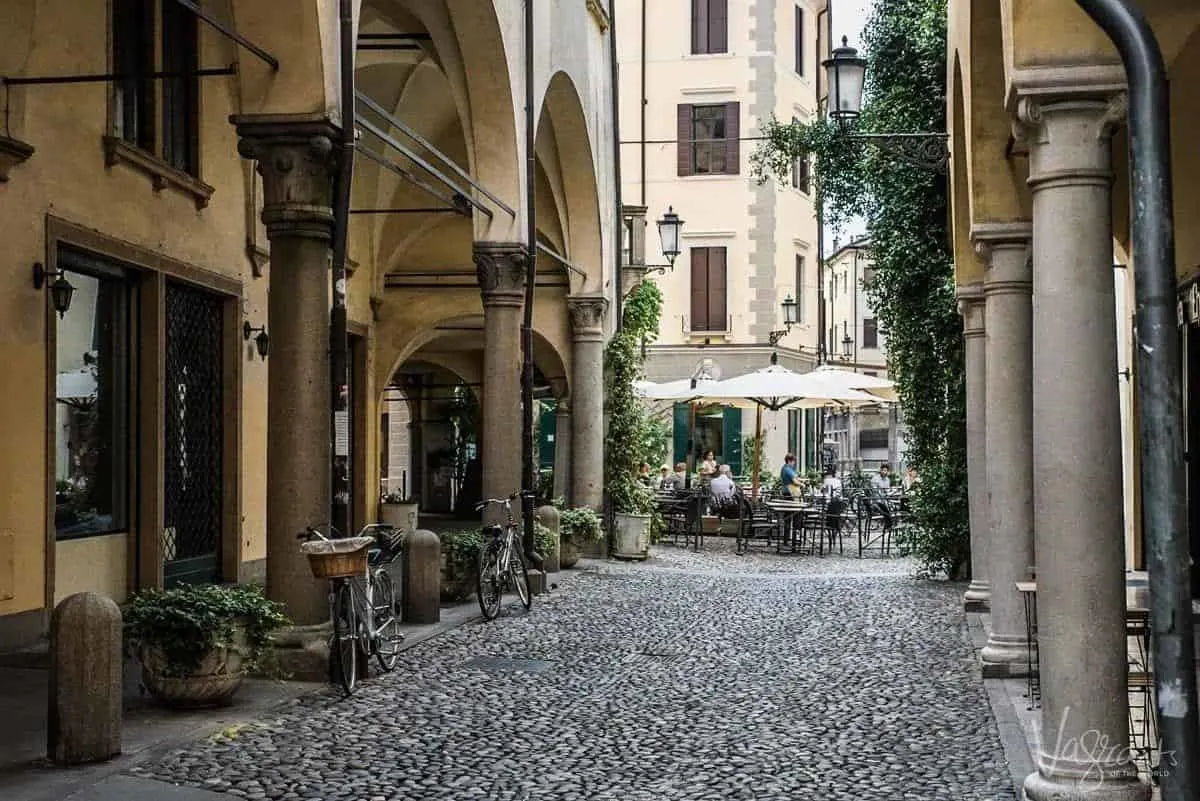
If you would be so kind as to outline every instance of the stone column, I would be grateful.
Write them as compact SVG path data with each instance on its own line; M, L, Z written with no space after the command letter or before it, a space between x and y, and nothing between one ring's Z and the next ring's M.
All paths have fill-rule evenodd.
M1040 671L1042 686L1042 741L1036 760L1039 769L1025 780L1025 792L1034 801L1145 801L1151 788L1137 781L1128 751L1122 474L1120 470L1121 442L1117 377L1111 198L1111 136L1124 111L1123 99L1081 95L1019 99L1018 118L1027 128L1033 208L1033 457Z
M255 161L263 180L263 218L270 243L270 282L267 325L272 339L268 378L267 483L267 593L273 599L284 602L296 624L312 624L328 619L326 582L313 578L306 559L300 552L296 536L307 528L330 521L331 479L329 328L330 300L329 268L332 225L332 180L336 165L332 147L338 131L326 121L300 116L248 115L232 117L239 135L238 153Z
M959 310L964 323L964 353L965 359L968 503L972 580L964 595L964 606L967 611L986 611L989 601L989 587L987 573L990 533L988 529L985 442L986 388L985 302L981 283L960 286L957 293Z
M603 377L604 323L607 301L603 296L572 296L567 299L572 329L573 354L572 387L573 408L572 423L572 505L599 508L603 501L604 445L604 384Z
M984 676L1003 677L1028 674L1029 645L1022 596L1016 591L1015 582L1030 579L1029 569L1033 562L1032 367L1032 284L1029 242L1033 228L1028 222L978 226L972 230L977 250L988 264L984 288L986 299L986 418L985 448L986 513L990 622L989 641L981 652Z
M484 241L474 244L474 260L483 301L485 323L481 448L482 470L482 493L484 497L503 498L518 490L521 484L521 329L527 252L521 243ZM514 515L519 513L520 505L514 503Z
M570 501L571 497L571 469L573 457L571 430L572 424L572 417L570 401L567 397L560 397L556 405L556 439L554 477L554 492L556 497L563 497Z

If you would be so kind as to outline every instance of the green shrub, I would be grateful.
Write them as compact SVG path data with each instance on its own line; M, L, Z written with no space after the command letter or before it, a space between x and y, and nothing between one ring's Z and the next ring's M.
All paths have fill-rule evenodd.
M183 677L191 674L212 650L222 647L236 648L243 655L247 672L260 668L269 645L271 632L290 623L281 604L266 599L260 587L219 585L183 585L168 590L146 589L134 595L123 609L125 637L135 653L143 647L158 649L164 657L163 675L169 677ZM243 649L235 644L235 631L238 627L244 630L247 644Z
M568 541L579 545L602 540L604 535L601 518L594 509L586 507L571 508L560 512L560 536L563 541Z

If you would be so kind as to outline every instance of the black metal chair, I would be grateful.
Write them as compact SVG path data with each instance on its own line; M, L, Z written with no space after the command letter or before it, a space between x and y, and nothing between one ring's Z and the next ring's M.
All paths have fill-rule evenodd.
M765 499L752 501L739 492L739 507L738 530L736 542L736 553L740 555L746 552L752 542L764 542L768 548L774 543L780 526L765 503Z

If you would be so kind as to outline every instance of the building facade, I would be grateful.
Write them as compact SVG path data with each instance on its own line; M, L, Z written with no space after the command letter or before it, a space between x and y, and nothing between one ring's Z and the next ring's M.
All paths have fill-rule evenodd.
M878 317L871 304L868 289L874 274L869 238L861 237L850 241L835 250L828 260L824 277L827 327L826 335L831 363L844 369L888 379L886 335L880 328ZM846 412L826 411L825 438L841 471L873 470L885 464L901 472L904 452L902 413L897 404Z
M990 604L988 641L981 654L985 675L1020 676L1035 653L1042 695L1035 771L1024 782L1029 799L1150 799L1152 789L1131 763L1128 689L1132 685L1127 622L1131 571L1144 566L1135 410L1138 362L1133 358L1133 279L1127 80L1120 58L1106 34L1071 0L963 0L949 4L947 120L951 141L952 234L959 307L964 319L971 533L974 579L966 601ZM1165 0L1138 3L1162 49L1170 87L1178 330L1186 441L1155 445L1172 449L1178 471L1186 476L1194 597L1200 587L1200 509L1196 460L1183 461L1200 432L1197 395L1195 264L1200 263L1200 228L1193 224L1200 204L1200 165L1186 131L1200 100L1188 88L1200 65L1200 7ZM1032 582L1039 625L1032 643L1017 582ZM1084 741L1106 743L1103 749L1079 749ZM1193 627L1176 622L1185 638Z
M749 164L759 126L771 119L809 121L817 112L820 53L826 51L824 0L617 0L619 27L621 173L623 202L645 214L650 225L671 207L684 221L680 252L673 269L652 277L662 289L665 301L659 339L647 349L646 377L657 382L686 378L703 369L726 378L766 366L774 349L782 365L803 371L815 364L817 300L817 228L808 160L798 161L788 182L755 183ZM733 409L700 413L695 448L712 451L740 472L743 437L753 435L754 420ZM802 447L802 433L790 437L786 413L764 414L766 465L780 465L786 449ZM799 305L799 322L771 348L769 334L783 328L781 304L790 295ZM687 439L687 410L675 409L675 460L683 460ZM649 265L666 265L653 232L646 239Z
M521 4L497 0L355 3L358 141L348 229L349 416L335 431L330 412L330 265L341 106L338 4L305 0L280 13L274 1L242 0L203 4L203 18L176 2L19 0L7 4L0 35L0 64L8 100L0 136L0 307L0 350L12 387L0 403L6 424L0 445L0 647L20 646L42 636L55 601L87 589L122 600L133 590L184 581L262 581L299 624L326 617L325 592L297 550L296 533L329 522L335 453L351 474L349 503L355 525L373 519L391 451L380 439L383 415L421 419L422 408L399 413L385 391L413 375L470 386L481 407L479 486L492 497L511 493L520 482L520 334L526 267L535 253L534 349L538 370L561 402L558 422L575 450L568 492L580 504L600 504L602 453L602 347L611 325L619 216L616 208L613 45L609 3L539 3L528 30ZM537 54L526 73L526 46Z

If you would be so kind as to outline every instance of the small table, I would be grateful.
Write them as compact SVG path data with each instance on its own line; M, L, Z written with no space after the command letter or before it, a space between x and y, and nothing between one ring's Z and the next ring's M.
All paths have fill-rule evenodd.
M765 504L779 519L787 535L787 539L790 552L796 553L795 530L794 523L796 517L810 507L797 501L777 500L768 500ZM780 547L783 543L783 537L780 537Z
M1023 596L1027 641L1027 691L1026 696L1030 701L1029 709L1037 708L1040 704L1040 671L1037 636L1036 581L1024 581L1015 583L1017 591Z

